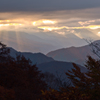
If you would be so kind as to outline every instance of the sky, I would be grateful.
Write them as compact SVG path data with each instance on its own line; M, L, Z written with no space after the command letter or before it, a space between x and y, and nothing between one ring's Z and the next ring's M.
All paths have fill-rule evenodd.
M50 51L61 48L64 48L72 46L80 46L85 45L88 43L84 39L91 40L99 40L100 38L100 0L0 0L0 41L20 51L35 52L41 52L45 54L49 52Z

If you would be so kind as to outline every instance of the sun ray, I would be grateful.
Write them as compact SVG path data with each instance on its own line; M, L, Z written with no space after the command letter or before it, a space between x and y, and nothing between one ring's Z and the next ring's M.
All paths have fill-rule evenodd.
M22 45L22 41L21 41L19 32L18 32L16 28L16 32L15 32L17 44L18 50L22 50L21 43Z
M2 37L1 32L1 26L0 29L0 43L1 41L1 35Z
M4 35L2 31L0 31L0 42L3 42L4 44Z
M8 44L8 31L4 31L4 33L5 37L4 35L4 41L7 46Z

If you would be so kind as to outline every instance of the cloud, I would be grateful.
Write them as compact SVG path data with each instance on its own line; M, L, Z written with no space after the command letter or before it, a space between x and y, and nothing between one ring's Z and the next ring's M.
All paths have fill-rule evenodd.
M100 38L100 32L99 32L97 34Z
M51 23L51 25L56 23L56 21L43 19L41 20L40 20L32 22L33 25L35 26L46 25L50 25Z
M52 20L56 20L60 22L58 23L64 24L62 23L66 24L70 24L70 22L84 22L88 20L95 20L100 18L100 8L92 8L90 9L82 9L74 10L76 9L72 10L64 10L58 11L42 12L1 12L0 15L0 20L10 20L15 19L20 20L25 19L24 22L25 20L28 21L28 20L37 21L43 19Z
M96 20L91 20L83 21L79 21L78 23L83 26L84 25L90 25L88 24L92 25L90 24L100 23L100 19L94 19Z
M47 27L49 26L37 27L44 30L48 30L52 31L53 30L57 30L64 29L64 28L69 30L70 28L70 30L77 29L99 29L100 27L100 25L90 25L88 26L75 27L70 27L66 26L58 27L49 27L51 26Z
M90 21L81 22L77 22L81 25L87 25L91 23L92 21L92 23L96 21L94 20L88 20Z
M39 12L48 11L53 11L66 10L81 9L92 8L96 7L100 7L100 0L0 0L0 12L15 12L15 11L17 12L22 11L26 11L24 12L29 11Z
M100 8L92 8L90 9L71 10L56 11L44 12L37 12L39 13L33 12L9 12L3 13L5 12L0 13L0 26L1 24L0 30L16 31L14 30L26 32L34 34L38 32L39 32L39 35L42 36L41 33L41 32L50 34L54 34L54 33L58 35L66 36L66 34L73 34L78 37L80 38L84 38L89 37L97 39L98 37L100 38L97 34L100 30L99 30L100 28ZM84 30L90 30L88 31L87 31L84 32ZM52 38L50 37L49 37L47 38ZM79 32L77 31L80 30ZM97 29L98 31L96 31Z

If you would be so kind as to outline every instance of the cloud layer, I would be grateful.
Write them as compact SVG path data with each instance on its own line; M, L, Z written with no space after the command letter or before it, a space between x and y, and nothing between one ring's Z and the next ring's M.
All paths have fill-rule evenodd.
M40 12L43 11L41 12L46 11L53 11L66 10L81 9L92 8L96 7L100 7L100 0L0 0L0 12L10 12L15 11L13 12L18 11L33 11L37 12L38 11Z

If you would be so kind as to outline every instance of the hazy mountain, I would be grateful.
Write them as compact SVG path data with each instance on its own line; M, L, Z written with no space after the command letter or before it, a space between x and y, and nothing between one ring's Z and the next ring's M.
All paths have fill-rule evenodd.
M18 31L0 31L0 41L1 41L5 44L10 47L12 47L19 51L26 52L31 52L35 53L40 52L45 54L53 50L54 50L65 47L73 46L73 45L77 46L81 46L87 43L82 39L81 39L73 34L71 34L67 32L66 35L63 35L53 32L54 33L50 32L35 32L31 33L27 32L29 33Z
M48 62L39 64L38 65L37 67L41 70L43 71L41 72L50 72L56 75L59 74L60 75L68 71L68 70L72 70L70 69L74 68L72 63L70 62L54 61L50 61L52 62ZM79 65L78 64L79 68L80 66L81 72L86 72L87 69L86 68Z
M17 54L18 55L22 55L26 58L31 60L33 64L37 64L37 67L41 70L43 71L41 72L47 72L45 71L50 72L56 74L57 71L59 74L59 75L67 71L72 68L73 68L72 62L66 62L60 61L56 61L52 58L51 57L47 57L47 56L41 53L37 53L25 52L19 52L14 49L10 47L8 47L10 50L10 55L15 58ZM86 69L84 68L86 67L83 67L79 65L78 65L81 69L83 73Z
M19 52L15 50L14 49L9 47L10 51L10 55L15 58L17 54L18 55L22 55L26 58L28 59L29 58L32 62L32 64L37 64L38 69L42 72L46 74L46 76L45 80L49 86L55 89L58 89L60 85L64 82L68 82L68 84L71 82L67 77L65 73L69 70L72 70L70 69L74 68L72 63L71 62L67 62L57 61L54 60L50 57L48 57L41 53L37 53L25 52ZM82 72L86 72L87 70L86 68L79 65L78 65L80 68Z
M18 55L22 55L26 58L31 60L32 62L32 64L38 64L46 62L54 61L53 58L45 56L45 55L41 53L37 53L25 52L19 52L13 49L14 48L9 48L10 50L10 55L15 58L17 54Z
M89 55L95 58L99 58L95 55L94 55L92 51L90 46L88 45L80 47L74 47L64 48L49 52L47 55L48 57L52 57L54 59L58 61L62 61L73 62L83 65L84 64L86 60L88 55ZM93 43L100 42L100 40L96 41Z
M51 50L57 49L58 47L57 46L47 42L45 40L38 36L31 34L23 32L20 32L16 31L18 32L14 31L0 31L0 41L1 41L5 44L10 47L12 47L19 51L27 52L31 51L30 52L36 53L39 52L46 53L50 51Z
M63 82L67 82L67 84L70 84L71 82L72 81L68 79L66 74L64 73L68 72L69 69L71 71L72 68L74 68L71 62L67 62L55 61L50 61L52 62L43 63L36 66L40 69L38 70L42 71L44 74L45 72L47 76L50 72L50 74L49 77L47 79L50 86L56 89L57 87L58 89L59 85L60 87ZM83 73L87 71L87 69L86 68L79 65L78 65ZM54 77L51 75L52 73L55 77ZM57 78L58 81L56 81L56 77ZM52 84L52 80L54 80L54 81Z
M79 37L74 34L71 34L68 32L67 31L65 35L54 33L56 32L44 32L46 33L40 32L42 33L35 33L37 34L32 33L35 35L41 38L46 42L52 44L56 47L58 48L56 49L67 47L74 46L72 45L78 46L82 46L86 44L87 44L85 40L84 42L84 40L79 38ZM56 50L54 47L53 50ZM52 51L51 48L50 51Z

